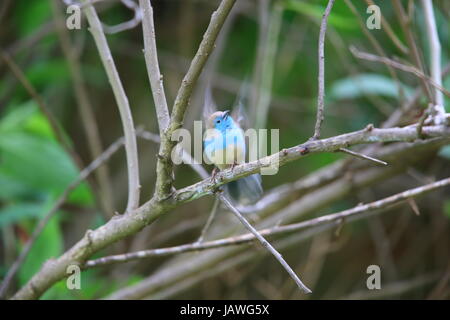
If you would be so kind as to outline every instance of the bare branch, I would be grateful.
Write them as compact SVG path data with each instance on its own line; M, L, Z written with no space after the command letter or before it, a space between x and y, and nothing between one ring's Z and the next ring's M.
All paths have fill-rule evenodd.
M450 185L450 177L442 180L402 192L383 199L379 200L363 205L359 205L353 208L336 213L327 215L297 223L262 229L257 232L263 236L271 236L293 232L298 232L310 228L341 221L347 223L366 216L371 213L377 212L381 212L405 201L409 203L416 197L446 186ZM108 256L89 261L82 267L87 268L92 268L117 263L121 263L158 256L164 256L178 254L188 252L218 248L233 245L240 245L254 241L257 237L252 233L240 235L201 243L198 242L177 246L165 248L145 250L123 254Z
M410 53L408 49L396 35L392 29L389 23L384 17L381 13L381 22L383 31L385 31L388 36L392 41L394 44L402 53L406 54ZM366 0L365 2L369 5L373 5L375 4L373 0ZM366 31L364 26L363 31Z
M381 160L365 155L364 154L353 151L346 148L340 148L339 151L349 154L358 158L359 158L375 162L376 163L383 165L387 165L387 162Z
M275 163L281 166L289 162L300 158L308 153L331 152L343 147L348 147L352 145L366 143L401 141L413 141L418 138L416 126L411 126L403 128L377 129L370 127L366 129L327 139L309 141L303 144L287 149L282 150L279 154L275 154L256 161L236 166L233 170L229 169L220 172L215 176L217 181L213 181L209 178L175 192L165 199L159 200L153 198L136 210L132 214L116 216L107 223L94 231L89 230L83 238L64 254L56 260L51 260L13 297L19 299L27 299L39 297L42 293L54 283L67 275L66 267L71 264L78 264L82 265L87 258L99 250L127 236L135 233L151 223L170 210L180 205L213 193L220 185L257 172L263 167ZM450 128L442 126L423 127L423 133L425 137L450 137Z
M163 84L163 79L160 73L155 37L155 31L153 17L153 11L150 0L139 0L140 6L143 13L143 20L142 20L144 44L144 53L149 79L151 86L161 137L169 125L170 117L165 94Z
M424 9L424 14L426 26L427 33L429 41L430 56L431 76L433 80L437 85L442 86L441 55L441 47L437 30L437 27L434 14L432 2L431 0L422 0L422 5ZM445 111L444 106L444 97L441 91L435 88L434 97L434 112L435 120L436 124L442 124L446 123Z
M403 71L411 73L424 80L443 93L450 98L450 92L440 85L433 80L418 69L412 66L408 66L398 62L385 57L382 57L368 53L362 52L357 49L351 45L350 50L355 57L366 60L370 61L379 62L386 64Z
M212 224L212 223L214 220L219 207L219 199L216 198L214 201L213 206L209 215L208 219L206 223L202 229L201 233L199 237L196 242L197 243L201 243L203 242L207 232Z
M113 34L117 33L134 28L141 23L142 17L142 12L140 8L134 1L130 0L121 0L122 3L128 8L133 11L134 11L134 15L132 19L128 21L112 26L107 25L103 23L102 22L103 30L106 34Z
M69 32L66 27L61 12L61 5L60 0L52 0L52 6L56 28L62 50L66 58L69 69L73 82L73 88L82 120L82 122L86 136L91 158L93 160L102 154L103 148L98 127L95 116L83 79L80 62L75 48L71 42ZM100 189L100 198L99 200L105 217L114 213L112 186L110 179L108 166L101 166L96 172L96 176Z
M329 0L328 4L322 18L320 29L319 37L318 52L318 65L319 69L318 76L318 97L317 112L315 128L313 139L319 139L320 137L321 126L324 119L324 107L325 85L325 75L324 46L327 24L327 20L333 6L335 0Z
M181 157L183 162L189 164L189 165L202 179L206 179L210 176L209 175L205 168L200 164L196 163L188 151L184 150L183 151ZM136 134L137 136L146 140L151 141L155 143L160 143L160 137L157 135L153 133L146 131L141 130L137 130Z
M289 162L313 153L324 152L334 152L341 148L345 148L354 145L367 143L401 141L413 141L418 139L418 135L416 126L411 126L402 128L379 129L368 126L366 129L330 138L318 140L311 140L291 148L281 150L280 152L255 161L235 166L233 170L229 169L220 171L216 176L215 183L211 179L207 179L177 191L172 195L177 201L186 202L191 201L208 194L212 194L217 187L226 183L251 174L256 173L263 167L278 165L281 166ZM425 137L450 135L450 128L443 126L433 126L431 127L424 127L422 131Z
M398 0L393 0L392 2L395 9L399 18L401 26L405 35L407 43L408 43L410 56L413 62L420 72L424 74L424 68L420 53L414 37L414 35L411 29L411 24L410 17L408 17L400 1ZM421 83L425 93L431 102L433 98L429 84L424 78L419 78L422 80Z
M125 92L120 78L118 73L99 18L95 9L92 5L82 8L90 25L90 30L93 36L100 56L102 61L114 94L119 110L124 131L128 174L128 200L126 212L130 212L139 207L140 182L139 184L139 172L136 137L134 125L128 99ZM88 0L82 0L83 4Z
M383 148L395 158L402 159L397 161L400 165L384 167L373 167L366 170L352 172L351 181L346 174L335 181L330 182L320 188L314 189L302 196L291 194L293 198L297 199L282 208L278 207L264 212L264 216L270 215L258 224L260 228L271 227L278 224L281 219L287 223L298 220L305 215L311 214L330 205L335 201L343 198L358 189L374 185L385 179L394 177L405 171L409 165L413 165L424 159L429 153L450 142L450 137L432 139L424 141L419 140L413 143L391 144ZM127 299L152 298L159 297L159 294L155 294L155 290L167 292L178 293L178 284L182 282L189 282L191 286L208 277L224 272L224 266L235 266L247 262L257 254L252 250L244 250L247 248L240 246L232 246L221 250L205 252L186 256L184 260L184 265L196 266L191 268L186 268L178 263L167 264L138 284L119 290L107 298L114 299ZM303 232L293 234L279 241L277 245L280 249L294 245L298 247L299 243L319 233L338 226L341 222L337 221L331 224L324 225L308 229ZM344 171L333 163L330 167L334 170ZM362 164L359 160L356 164ZM224 230L225 234L229 230Z
M277 250L245 219L242 215L231 203L224 195L218 194L217 196L232 212L239 220L254 236L280 263L294 280L299 288L305 293L311 293L311 290L303 284L303 283Z

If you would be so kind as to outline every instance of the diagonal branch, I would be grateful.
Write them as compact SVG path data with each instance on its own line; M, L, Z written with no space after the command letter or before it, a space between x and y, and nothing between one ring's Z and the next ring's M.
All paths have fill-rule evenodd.
M257 172L263 167L273 164L284 165L309 153L332 152L342 148L357 144L383 142L406 141L413 141L419 138L415 125L403 128L377 129L370 126L366 129L326 139L310 141L263 158L258 161L248 163L237 166L232 170L230 169L219 172L216 176L216 183L209 178L175 192L165 199L160 200L153 198L130 214L116 216L102 226L95 230L89 230L79 242L57 259L48 261L23 288L18 291L13 298L18 299L30 299L37 298L56 282L67 276L66 267L74 264L83 265L88 258L96 252L119 240L136 233L166 213L184 203L192 201L214 192L220 185ZM423 127L424 138L439 137L450 137L450 128L443 126Z
M294 280L299 288L306 293L311 293L311 290L303 284L303 283L277 250L245 219L242 215L231 203L226 197L218 193L217 196L232 212L239 220L253 235L280 263Z
M91 32L93 36L100 56L102 61L114 94L119 110L124 131L126 156L127 160L128 176L128 200L126 212L130 212L139 206L139 195L140 191L138 159L136 138L134 125L128 99L125 92L104 33L102 27L100 20L95 9L92 5L87 5L83 10L89 23ZM88 0L82 0L84 4Z
M69 32L66 27L62 13L60 0L52 0L52 7L56 29L61 47L67 62L72 79L75 97L80 113L83 127L85 132L90 153L91 159L95 159L101 155L103 148L97 122L84 82L79 59L75 46L71 42ZM104 215L108 217L114 213L112 186L110 180L109 170L107 166L101 166L96 172L96 176L100 190L99 201L103 210Z
M347 223L365 217L369 214L377 212L381 212L405 201L409 201L416 197L423 195L427 193L450 185L450 177L442 180L402 192L377 201L362 205L336 213L315 218L297 223L262 229L257 232L263 236L273 236L292 232L296 232L315 227L337 223ZM83 268L91 268L118 263L121 263L154 257L173 255L188 252L220 248L228 246L245 244L255 240L255 235L251 233L199 243L197 242L172 247L144 250L123 254L113 255L100 258L86 262Z
M406 141L411 142L419 138L416 126L410 126L403 128L380 129L369 126L365 129L321 140L311 140L299 145L286 149L284 149L279 152L255 161L235 166L233 170L229 169L223 170L216 174L214 183L211 178L203 180L197 183L174 192L172 196L177 202L188 202L199 198L209 194L213 194L216 188L231 181L259 172L261 168L268 167L281 166L287 163L298 159L309 154L325 152L334 152L342 148L346 148L354 145L381 142ZM450 128L443 126L432 126L423 128L422 132L425 137L450 136Z
M405 65L401 63L385 57L381 57L376 55L359 51L355 47L351 46L350 50L354 56L358 58L370 61L379 62L386 64L403 71L411 73L424 80L425 82L430 84L445 95L450 98L450 92L431 78L415 67L411 66Z
M382 165L387 165L387 162L380 160L370 156L365 155L361 153L350 150L346 148L340 148L339 151L346 153L358 158L371 161Z
M160 133L161 137L169 125L170 117L165 94L163 84L163 79L159 69L159 67L155 36L155 31L153 17L153 11L150 0L139 0L140 6L143 13L142 26L143 26L144 54L148 74L154 100Z

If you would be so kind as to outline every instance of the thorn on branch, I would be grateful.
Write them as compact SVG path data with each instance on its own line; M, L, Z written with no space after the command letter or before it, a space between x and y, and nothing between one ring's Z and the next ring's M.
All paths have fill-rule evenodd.
M374 129L374 125L373 124L369 124L365 127L365 131L370 132Z

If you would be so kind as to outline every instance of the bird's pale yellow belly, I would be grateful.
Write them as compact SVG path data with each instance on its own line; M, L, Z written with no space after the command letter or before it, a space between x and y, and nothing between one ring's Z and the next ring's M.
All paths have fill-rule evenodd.
M217 166L221 170L229 167L235 163L237 164L245 162L245 150L235 144L230 144L232 145L228 145L226 149L215 150L210 152L207 152L209 160Z

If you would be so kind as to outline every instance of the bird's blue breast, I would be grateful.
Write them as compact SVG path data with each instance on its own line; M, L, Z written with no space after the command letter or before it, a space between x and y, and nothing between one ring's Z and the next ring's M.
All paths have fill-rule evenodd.
M232 128L228 128L223 130L215 129L208 130L206 133L203 145L204 145L204 151L207 158L218 167L221 169L225 168L235 163L240 163L245 162L245 152L246 152L244 135L242 129L236 127Z

